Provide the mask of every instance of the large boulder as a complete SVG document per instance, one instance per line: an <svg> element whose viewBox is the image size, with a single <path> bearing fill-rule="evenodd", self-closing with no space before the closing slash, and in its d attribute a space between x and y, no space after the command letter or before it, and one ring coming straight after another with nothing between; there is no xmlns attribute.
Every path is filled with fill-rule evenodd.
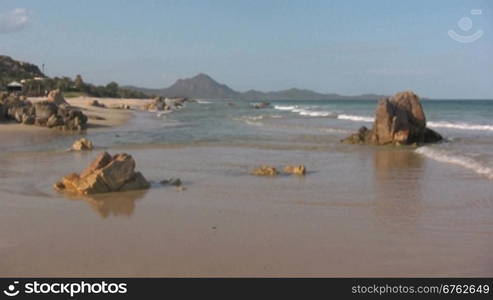
<svg viewBox="0 0 493 300"><path fill-rule="evenodd" d="M47 98L48 96L48 100L47 101L51 102L57 105L68 105L68 103L66 102L60 89L56 89L49 92Z"/></svg>
<svg viewBox="0 0 493 300"><path fill-rule="evenodd" d="M86 115L85 115L79 110L72 107L64 106L59 106L57 112L57 116L61 118L63 124L58 127L64 130L75 130L79 131L85 129L87 125L87 121L88 119Z"/></svg>
<svg viewBox="0 0 493 300"><path fill-rule="evenodd" d="M405 91L396 94L390 98L381 99L378 104L375 114L375 120L371 130L365 127L361 127L358 132L341 141L353 144L359 143L364 144L385 145L390 144L398 145L402 144L406 145L438 142L442 139L441 135L434 131L426 127L426 118L420 101L417 95L411 91Z"/></svg>
<svg viewBox="0 0 493 300"><path fill-rule="evenodd" d="M56 190L82 194L90 194L133 190L146 189L150 187L150 184L140 172L135 172L135 161L131 155L124 153L112 156L106 152L102 152L91 164L91 165L79 174L73 173L65 176L58 182L54 186Z"/></svg>
<svg viewBox="0 0 493 300"><path fill-rule="evenodd" d="M33 124L35 119L34 114L35 110L31 102L23 100L17 97L13 96L9 96L3 105L4 107L4 115L6 119L10 120L14 120L20 123L27 124Z"/></svg>
<svg viewBox="0 0 493 300"><path fill-rule="evenodd" d="M45 126L49 119L54 115L56 116L58 111L58 106L53 102L47 101L43 101L34 104L35 112L35 116L36 124L43 126Z"/></svg>

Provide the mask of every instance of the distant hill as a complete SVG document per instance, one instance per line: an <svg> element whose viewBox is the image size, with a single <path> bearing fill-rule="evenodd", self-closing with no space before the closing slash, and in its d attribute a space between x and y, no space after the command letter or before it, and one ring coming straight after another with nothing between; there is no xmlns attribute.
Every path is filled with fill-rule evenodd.
<svg viewBox="0 0 493 300"><path fill-rule="evenodd" d="M43 77L45 76L36 65L29 63L25 62L17 61L8 56L0 55L0 88L4 87L4 86L12 81L15 81L37 77Z"/></svg>
<svg viewBox="0 0 493 300"><path fill-rule="evenodd" d="M89 84L85 84L86 89L84 91L91 95L95 96L100 95L107 96L107 90L115 90L113 94L120 97L144 97L145 95L154 95L170 97L184 97L208 99L223 99L256 101L265 100L350 100L364 99L366 100L379 99L382 95L369 94L354 96L348 96L332 93L324 94L305 89L290 88L286 90L267 92L252 90L245 92L239 92L232 89L226 85L219 83L206 74L201 73L191 78L181 79L177 80L174 84L166 88L158 89L151 89L132 86L118 87L115 82L105 87L99 87ZM28 79L36 77L46 77L36 65L25 62L17 61L8 56L0 55L0 89L4 89L9 82L16 80ZM51 89L55 87L62 86L62 90L67 91L77 91L73 89L75 84L70 78L53 78L51 84L46 89ZM45 80L49 83L51 80ZM134 92L142 92L137 94Z"/></svg>
<svg viewBox="0 0 493 300"><path fill-rule="evenodd" d="M184 97L208 99L220 99L243 100L255 101L264 100L354 100L363 99L367 100L380 99L383 95L367 94L355 96L346 96L333 93L326 94L314 92L310 90L293 88L279 91L267 92L252 90L245 92L239 92L232 89L226 85L219 83L206 74L201 73L191 78L177 80L174 84L167 88L159 89L150 89L131 86L126 86L126 88L131 89L153 95L171 97Z"/></svg>

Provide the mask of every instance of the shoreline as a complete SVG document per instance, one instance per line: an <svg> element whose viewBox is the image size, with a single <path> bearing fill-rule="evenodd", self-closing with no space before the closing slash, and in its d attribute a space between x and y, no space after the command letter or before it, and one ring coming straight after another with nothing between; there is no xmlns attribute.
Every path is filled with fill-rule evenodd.
<svg viewBox="0 0 493 300"><path fill-rule="evenodd" d="M134 110L145 111L144 106L154 100L150 99L131 99L109 98L87 97L83 97L67 98L65 99L70 105L80 109L88 118L87 129L83 131L91 131L105 128L112 129L127 124L134 116ZM0 124L0 134L11 133L26 133L46 134L60 132L63 132L58 130L34 125L26 125L15 122L6 122ZM28 100L34 103L46 100L46 97L29 97ZM107 108L94 106L90 105L93 100L97 100L99 103L104 104ZM118 108L129 105L131 109ZM75 131L72 132L68 131L62 133L79 133Z"/></svg>

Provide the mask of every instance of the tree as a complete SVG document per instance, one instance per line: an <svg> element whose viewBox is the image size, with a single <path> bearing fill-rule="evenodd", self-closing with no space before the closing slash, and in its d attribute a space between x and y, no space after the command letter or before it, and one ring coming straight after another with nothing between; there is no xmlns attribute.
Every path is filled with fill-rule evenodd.
<svg viewBox="0 0 493 300"><path fill-rule="evenodd" d="M75 79L74 82L74 86L76 90L81 92L86 90L86 86L83 80L81 75L79 74L77 74Z"/></svg>
<svg viewBox="0 0 493 300"><path fill-rule="evenodd" d="M118 97L119 87L117 83L116 82L112 82L108 84L107 84L105 88L108 97Z"/></svg>

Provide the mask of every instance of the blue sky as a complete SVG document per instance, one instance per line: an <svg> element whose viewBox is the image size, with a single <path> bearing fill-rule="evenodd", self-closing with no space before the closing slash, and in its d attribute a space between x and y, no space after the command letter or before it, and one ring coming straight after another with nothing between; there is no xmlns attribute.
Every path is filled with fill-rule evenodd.
<svg viewBox="0 0 493 300"><path fill-rule="evenodd" d="M294 87L345 94L378 93L390 94L405 89L412 89L422 96L437 98L493 98L493 2L489 1L296 1L281 0L275 1L219 1L156 1L90 0L80 1L62 0L26 1L0 0L0 53L17 59L45 65L47 74L74 76L79 73L89 82L104 84L114 80L120 83L149 87L166 87L179 78L188 77L203 72L237 90L276 90ZM446 34L449 29L466 36L483 29L484 35L475 42L465 44L453 40ZM474 22L469 32L458 28L458 20L467 16ZM471 9L482 9L482 15L471 15Z"/></svg>

